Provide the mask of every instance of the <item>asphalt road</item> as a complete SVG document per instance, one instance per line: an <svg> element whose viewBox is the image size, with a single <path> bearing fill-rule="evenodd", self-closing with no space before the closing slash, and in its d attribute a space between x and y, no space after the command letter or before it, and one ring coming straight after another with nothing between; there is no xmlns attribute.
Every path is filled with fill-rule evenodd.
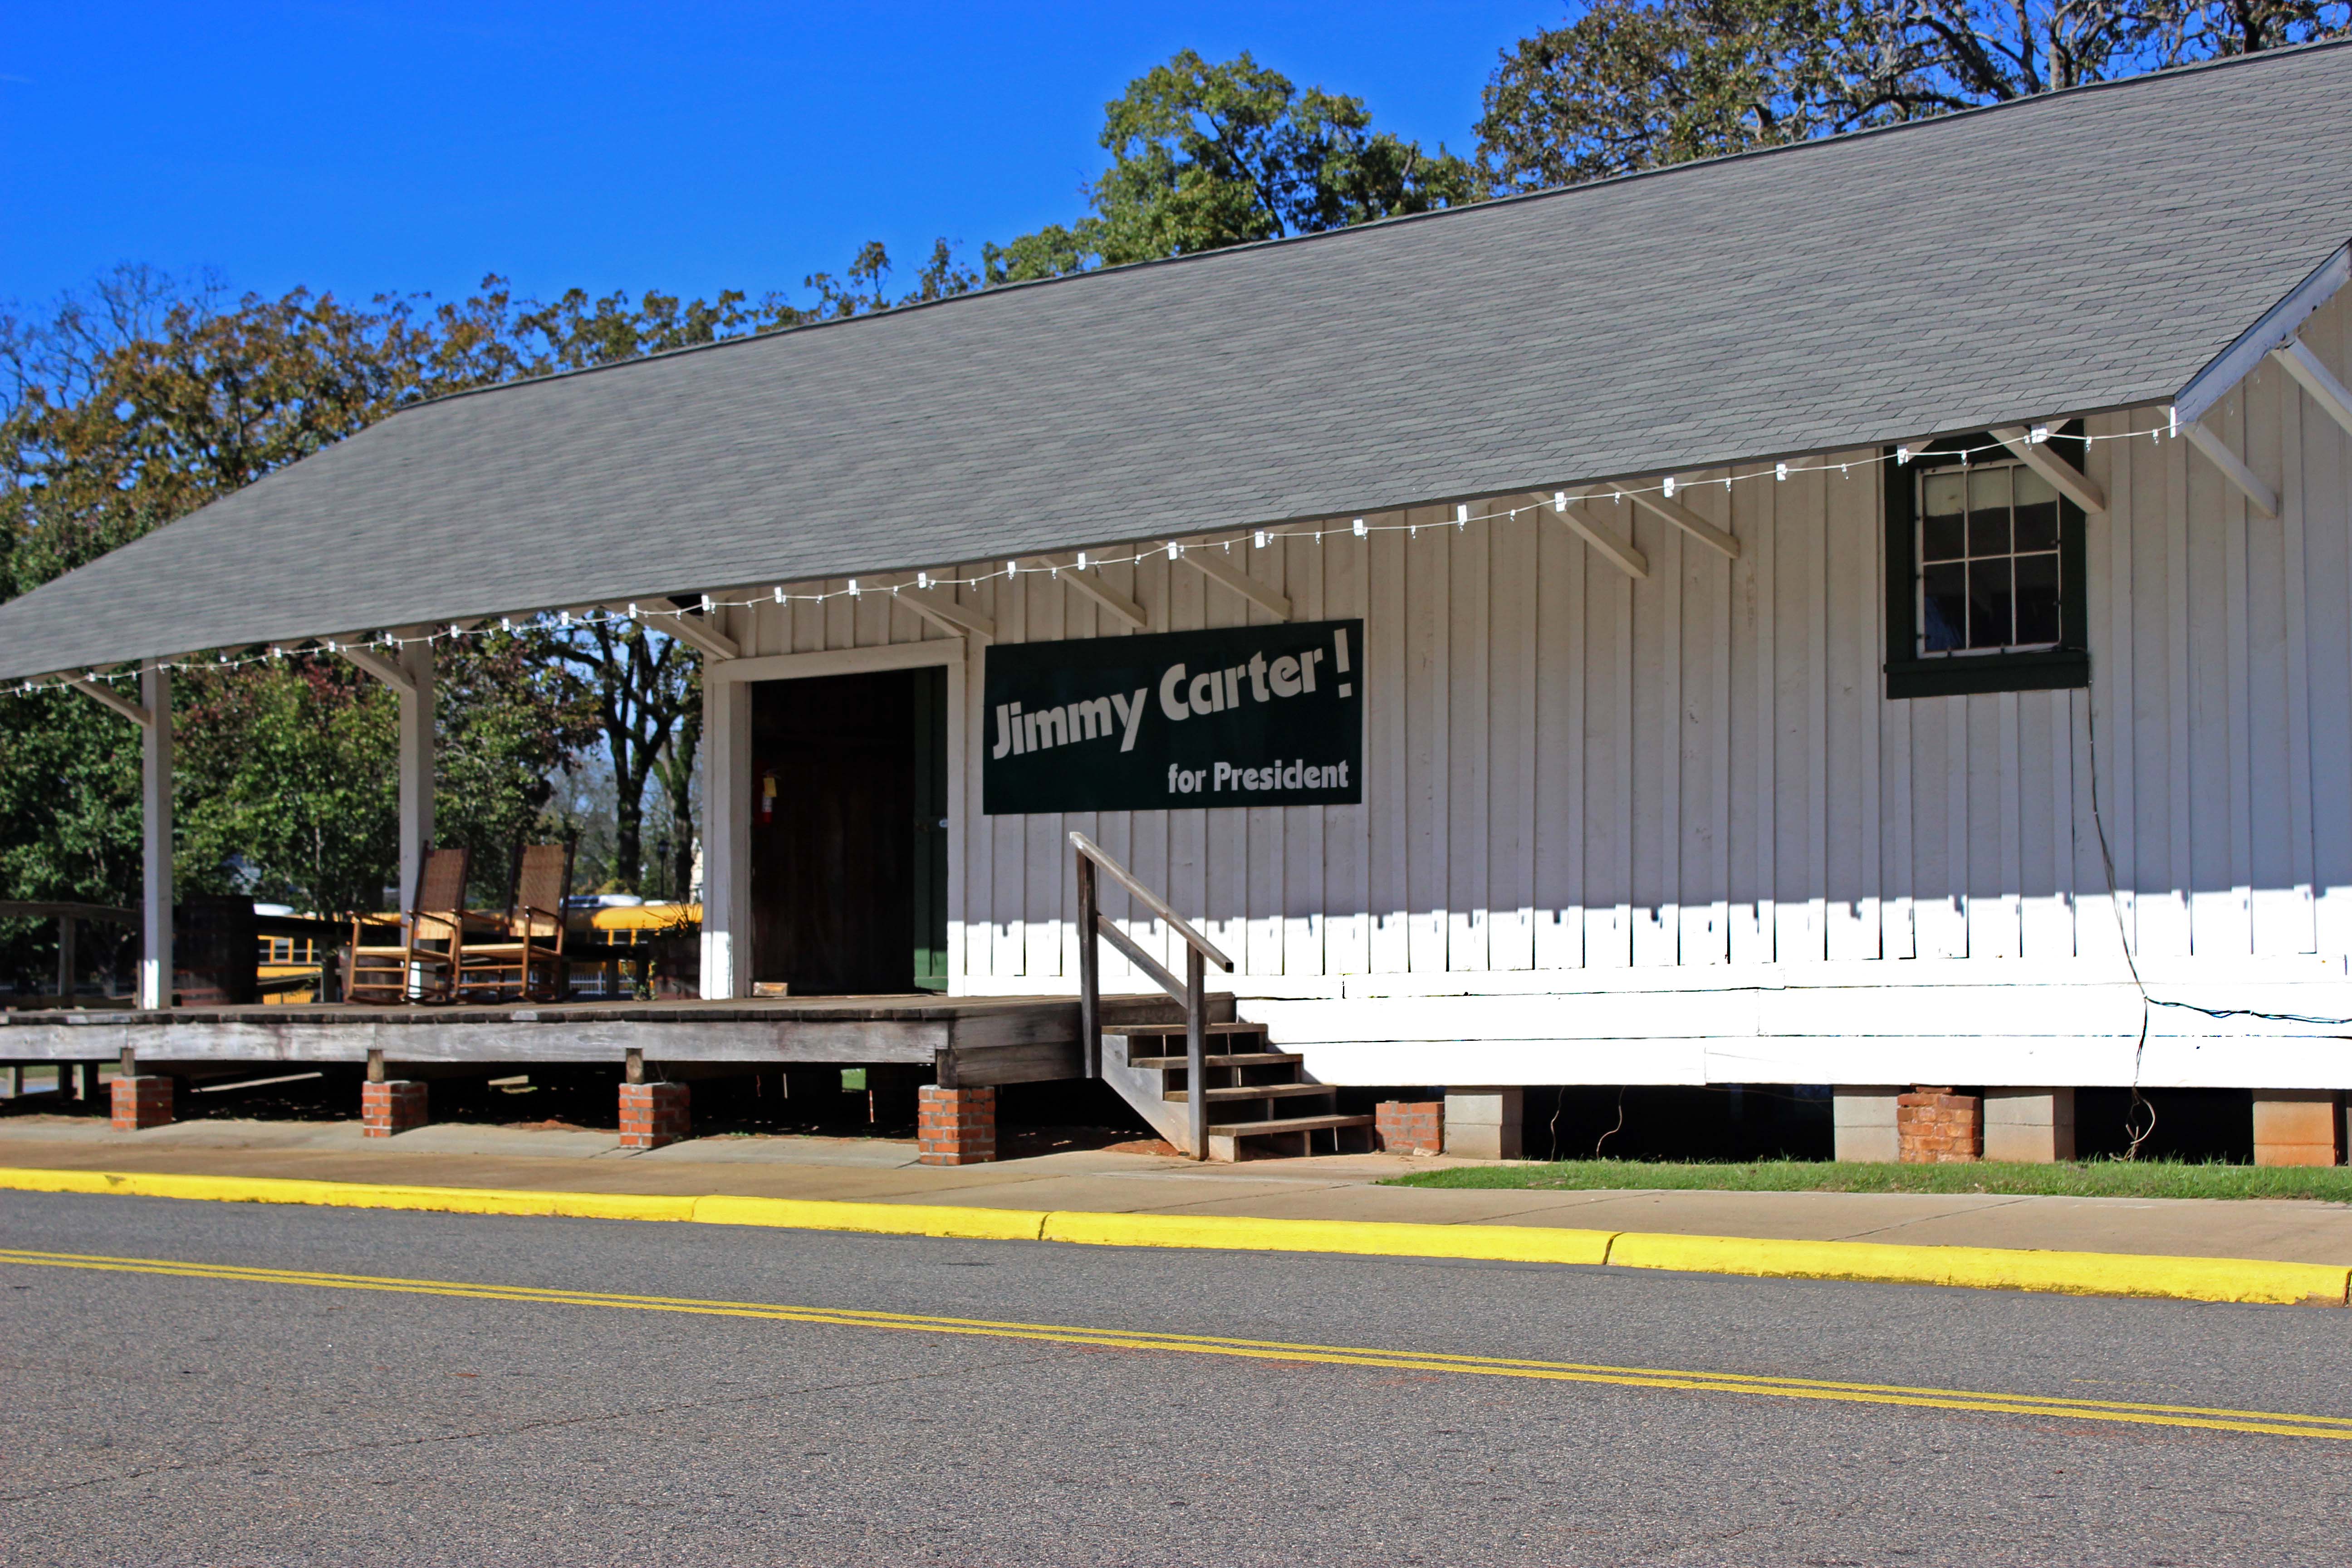
<svg viewBox="0 0 2352 1568"><path fill-rule="evenodd" d="M657 1224L397 1214L0 1193L0 1563L2343 1563L2352 1492L2351 1313L1471 1264L888 1238ZM2336 1417L2293 1436L2214 1428L2188 1410L2112 1411L2095 1401ZM1885 1394L1819 1384L1958 1388L1997 1400ZM163 1274L58 1260L64 1254L169 1261ZM384 1287L352 1276L452 1282L448 1294Z"/></svg>

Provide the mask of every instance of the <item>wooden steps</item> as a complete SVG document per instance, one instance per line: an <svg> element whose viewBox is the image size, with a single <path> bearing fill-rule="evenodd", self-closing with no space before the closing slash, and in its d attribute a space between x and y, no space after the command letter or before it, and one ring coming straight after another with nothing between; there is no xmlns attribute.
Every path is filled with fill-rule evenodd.
<svg viewBox="0 0 2352 1568"><path fill-rule="evenodd" d="M1335 1097L1337 1091L1330 1087L1299 1082L1213 1087L1205 1091L1206 1100L1212 1104L1258 1100L1269 1100L1307 1096ZM1164 1099L1172 1103L1186 1103L1189 1100L1189 1089L1171 1089L1164 1091Z"/></svg>
<svg viewBox="0 0 2352 1568"><path fill-rule="evenodd" d="M1224 1161L1370 1150L1373 1117L1336 1111L1337 1089L1307 1079L1302 1054L1268 1049L1263 1026L1237 1022L1208 1025L1204 1035L1213 1048L1203 1058L1202 1100L1208 1121L1208 1158ZM1182 1024L1155 1023L1145 1025L1105 1025L1104 1077L1168 1139L1183 1147L1192 1095ZM1306 1113L1278 1115L1286 1106Z"/></svg>

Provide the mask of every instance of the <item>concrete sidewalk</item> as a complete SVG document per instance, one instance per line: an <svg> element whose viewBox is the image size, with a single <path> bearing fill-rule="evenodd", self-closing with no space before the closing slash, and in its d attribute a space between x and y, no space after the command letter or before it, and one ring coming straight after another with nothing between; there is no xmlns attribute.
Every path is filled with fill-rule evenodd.
<svg viewBox="0 0 2352 1568"><path fill-rule="evenodd" d="M0 1166L576 1192L732 1195L1098 1212L1565 1227L1800 1240L1843 1240L2352 1265L2352 1205L2305 1202L1666 1191L1555 1192L1381 1187L1383 1176L1471 1162L1381 1155L1327 1156L1238 1166L1201 1166L1181 1159L1103 1151L1071 1152L954 1169L918 1166L909 1141L784 1137L704 1137L648 1152L623 1152L612 1133L436 1124L387 1140L362 1140L358 1124L194 1121L138 1133L117 1133L95 1117L18 1115L0 1120Z"/></svg>

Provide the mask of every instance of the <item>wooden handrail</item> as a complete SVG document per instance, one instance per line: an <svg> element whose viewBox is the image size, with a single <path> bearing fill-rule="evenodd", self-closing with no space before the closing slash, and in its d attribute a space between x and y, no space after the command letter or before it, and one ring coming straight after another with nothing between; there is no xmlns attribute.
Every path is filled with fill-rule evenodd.
<svg viewBox="0 0 2352 1568"><path fill-rule="evenodd" d="M1197 1161L1207 1158L1207 1099L1205 1075L1206 1012L1205 965L1212 961L1229 973L1234 962L1081 832L1072 831L1080 929L1081 1044L1085 1077L1101 1077L1101 1042L1098 941L1107 940L1185 1007L1186 1031L1188 1153ZM1185 975L1181 982L1098 910L1097 868L1106 873L1185 941Z"/></svg>
<svg viewBox="0 0 2352 1568"><path fill-rule="evenodd" d="M1082 832L1073 830L1068 837L1079 854L1101 868L1156 917L1169 925L1187 944L1202 954L1205 959L1229 973L1235 967L1233 962L1164 901L1106 853Z"/></svg>

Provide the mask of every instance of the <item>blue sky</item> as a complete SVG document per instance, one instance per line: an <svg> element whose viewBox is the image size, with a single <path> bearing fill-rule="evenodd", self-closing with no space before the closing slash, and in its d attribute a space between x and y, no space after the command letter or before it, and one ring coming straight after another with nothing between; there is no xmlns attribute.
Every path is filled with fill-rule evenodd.
<svg viewBox="0 0 2352 1568"><path fill-rule="evenodd" d="M1220 59L1244 49L1296 79L1364 97L1381 128L1466 152L1482 88L1501 47L1560 18L1564 0L1363 0L1352 5L802 6L612 3L73 4L13 0L0 39L0 297L36 305L121 260L217 268L236 289L464 294L488 271L506 273L522 292L797 288L809 271L839 270L866 238L888 244L902 288L934 235L961 242L965 252L1081 211L1078 185L1098 169L1101 106L1144 69L1186 46Z"/></svg>

